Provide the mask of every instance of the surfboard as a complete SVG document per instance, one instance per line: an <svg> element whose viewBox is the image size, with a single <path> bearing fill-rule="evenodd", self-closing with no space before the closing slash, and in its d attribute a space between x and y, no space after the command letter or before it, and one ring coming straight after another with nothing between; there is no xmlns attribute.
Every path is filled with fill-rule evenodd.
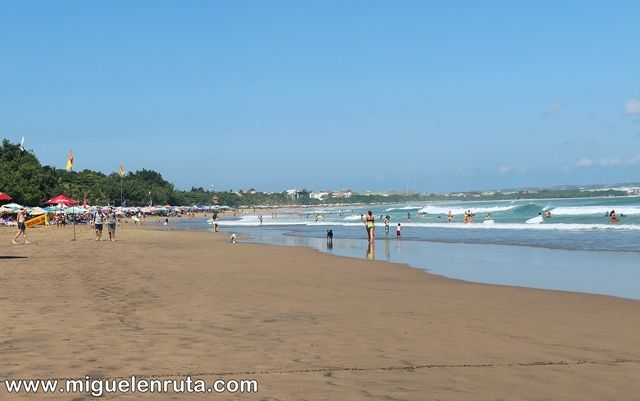
<svg viewBox="0 0 640 401"><path fill-rule="evenodd" d="M543 222L543 217L542 215L538 215L538 216L531 218L525 221L526 224L539 224Z"/></svg>

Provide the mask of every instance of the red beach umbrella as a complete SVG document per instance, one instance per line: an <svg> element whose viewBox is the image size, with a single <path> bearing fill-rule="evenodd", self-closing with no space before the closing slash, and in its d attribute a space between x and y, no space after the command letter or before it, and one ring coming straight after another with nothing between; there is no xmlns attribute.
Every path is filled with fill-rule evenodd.
<svg viewBox="0 0 640 401"><path fill-rule="evenodd" d="M11 200L13 199L8 195L1 192L0 193L0 201Z"/></svg>
<svg viewBox="0 0 640 401"><path fill-rule="evenodd" d="M70 205L74 205L79 203L63 195L59 195L43 203L47 204L51 204Z"/></svg>

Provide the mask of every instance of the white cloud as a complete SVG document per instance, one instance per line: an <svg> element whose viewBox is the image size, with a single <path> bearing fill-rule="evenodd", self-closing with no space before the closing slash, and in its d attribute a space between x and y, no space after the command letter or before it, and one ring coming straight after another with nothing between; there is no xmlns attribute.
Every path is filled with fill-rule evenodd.
<svg viewBox="0 0 640 401"><path fill-rule="evenodd" d="M602 158L599 163L601 166L620 165L624 164L623 160L619 158Z"/></svg>
<svg viewBox="0 0 640 401"><path fill-rule="evenodd" d="M632 165L636 164L640 164L640 154L639 154L625 160L625 163L628 164Z"/></svg>
<svg viewBox="0 0 640 401"><path fill-rule="evenodd" d="M545 117L548 116L559 113L560 112L564 109L566 105L562 103L553 103L543 114Z"/></svg>
<svg viewBox="0 0 640 401"><path fill-rule="evenodd" d="M585 158L581 158L577 163L578 166L583 167L588 167L593 165L594 163L594 161L590 159Z"/></svg>
<svg viewBox="0 0 640 401"><path fill-rule="evenodd" d="M626 103L625 108L625 113L629 115L640 115L640 101L636 99L632 98Z"/></svg>
<svg viewBox="0 0 640 401"><path fill-rule="evenodd" d="M511 171L511 167L509 166L500 166L497 171L498 171L499 174L504 174L502 175L509 173Z"/></svg>
<svg viewBox="0 0 640 401"><path fill-rule="evenodd" d="M640 154L627 158L603 158L596 162L596 161L592 159L584 158L580 159L575 165L582 167L599 166L607 167L608 166L614 166L633 165L640 164Z"/></svg>

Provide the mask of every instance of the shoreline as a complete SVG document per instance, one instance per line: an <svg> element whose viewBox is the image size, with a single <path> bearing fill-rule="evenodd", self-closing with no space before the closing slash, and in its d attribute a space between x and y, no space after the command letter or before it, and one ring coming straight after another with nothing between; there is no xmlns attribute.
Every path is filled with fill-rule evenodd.
<svg viewBox="0 0 640 401"><path fill-rule="evenodd" d="M446 241L415 239L404 237L399 243L394 237L376 239L377 260L404 264L428 273L475 283L492 284L610 296L640 301L640 289L632 285L633 280L640 282L640 274L635 273L636 257L638 252L622 250L576 249L531 245L466 241ZM369 254L365 239L349 236L336 238L331 248L326 247L325 237L301 235L282 226L279 231L263 231L256 227L237 227L239 231L223 224L224 232L242 233L252 243L310 248L326 254L344 256L356 259L366 259ZM192 227L186 226L169 228L177 231L210 232L206 225ZM532 264L531 259L540 259L547 262L542 266ZM446 250L451 256L451 261L442 256ZM464 270L453 268L460 265L470 266ZM464 259L459 258L460 250L467 255ZM506 269L511 263L516 269ZM525 263L518 262L523 256ZM493 263L488 263L487 259L493 259ZM527 278L532 274L536 278Z"/></svg>
<svg viewBox="0 0 640 401"><path fill-rule="evenodd" d="M78 241L70 241L71 228L31 230L33 244L2 248L2 254L22 258L0 260L0 351L4 364L0 368L0 379L98 376L108 378L136 375L170 377L194 371L210 380L222 373L248 375L260 381L261 389L257 395L240 395L229 399L290 399L415 400L434 399L461 400L495 399L632 400L637 396L640 352L636 334L640 328L640 302L607 296L474 283L438 276L403 264L330 256L308 249L247 243L229 244L227 233L199 233L125 226L115 243L93 241L90 229L79 230ZM176 399L177 394L115 394L105 399ZM61 399L65 397L41 394L28 396L34 399ZM7 394L0 385L1 399L24 399ZM14 231L0 230L0 242Z"/></svg>

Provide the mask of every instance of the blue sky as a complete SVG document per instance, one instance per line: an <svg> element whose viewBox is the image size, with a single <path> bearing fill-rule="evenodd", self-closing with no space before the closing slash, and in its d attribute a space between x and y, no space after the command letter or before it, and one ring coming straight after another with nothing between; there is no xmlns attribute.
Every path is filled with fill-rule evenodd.
<svg viewBox="0 0 640 401"><path fill-rule="evenodd" d="M263 190L282 190L286 188L380 190L412 188L423 191L439 191L640 181L640 3L588 1L483 2L293 1L33 1L1 3L0 11L0 136L18 142L22 136L43 163L64 167L69 148L73 148L77 168L113 172L122 164L129 170L154 169L181 188L200 186L222 190L253 187Z"/></svg>

